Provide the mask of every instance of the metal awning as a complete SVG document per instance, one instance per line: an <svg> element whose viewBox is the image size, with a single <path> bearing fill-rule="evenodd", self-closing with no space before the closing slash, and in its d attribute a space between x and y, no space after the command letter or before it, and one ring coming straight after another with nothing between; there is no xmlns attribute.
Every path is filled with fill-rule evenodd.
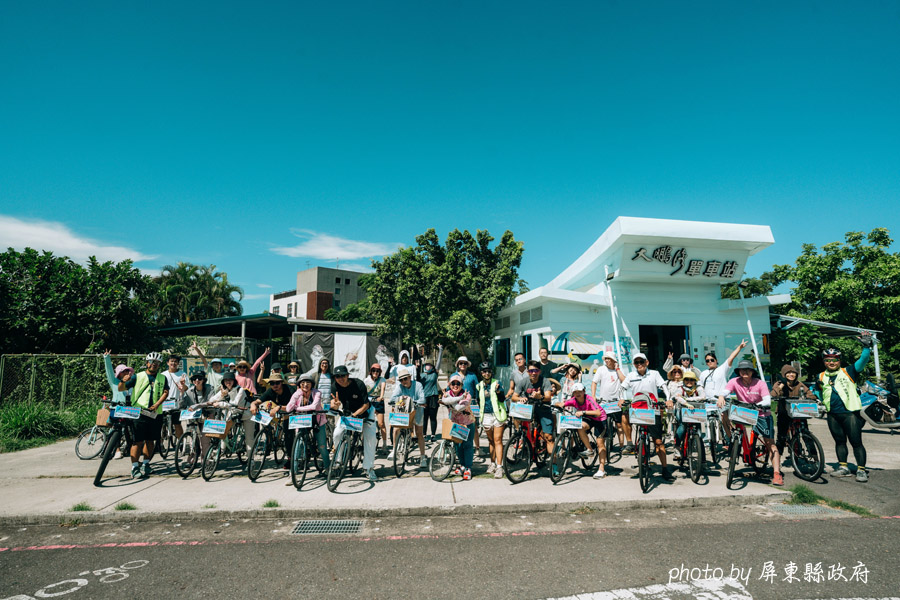
<svg viewBox="0 0 900 600"><path fill-rule="evenodd" d="M873 345L873 357L875 362L876 378L880 380L881 375L878 348L878 334L883 332L879 330L832 323L791 316L775 314L770 315L772 327L774 329L788 330L799 325L810 325L816 327L826 335L830 337L852 337L860 334L864 331L872 332L875 342Z"/></svg>

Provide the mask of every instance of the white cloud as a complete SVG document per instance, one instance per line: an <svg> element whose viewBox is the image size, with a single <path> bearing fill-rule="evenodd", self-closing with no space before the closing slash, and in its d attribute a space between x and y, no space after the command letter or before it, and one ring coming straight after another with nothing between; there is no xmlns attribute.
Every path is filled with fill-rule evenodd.
<svg viewBox="0 0 900 600"><path fill-rule="evenodd" d="M27 247L41 251L46 250L60 256L67 256L77 262L86 262L90 256L96 256L99 261L120 261L126 259L137 261L152 260L154 256L145 255L131 248L105 245L102 242L79 236L63 223L37 220L25 220L0 214L0 245L3 249L10 247L20 251Z"/></svg>
<svg viewBox="0 0 900 600"><path fill-rule="evenodd" d="M260 288L268 289L273 287L272 285L266 284L257 283L256 286Z"/></svg>
<svg viewBox="0 0 900 600"><path fill-rule="evenodd" d="M381 256L392 253L403 245L399 243L382 243L353 240L307 230L292 230L293 234L305 240L296 246L271 248L275 253L292 257L308 257L326 260L354 260L362 258Z"/></svg>
<svg viewBox="0 0 900 600"><path fill-rule="evenodd" d="M375 271L369 266L349 263L339 263L338 268L345 270L354 271L364 273L371 273Z"/></svg>
<svg viewBox="0 0 900 600"><path fill-rule="evenodd" d="M154 269L146 268L139 268L143 275L147 275L153 277L159 277L161 274L161 269L159 268Z"/></svg>
<svg viewBox="0 0 900 600"><path fill-rule="evenodd" d="M244 294L243 299L244 301L249 300L256 300L265 298L269 298L269 295L265 294Z"/></svg>

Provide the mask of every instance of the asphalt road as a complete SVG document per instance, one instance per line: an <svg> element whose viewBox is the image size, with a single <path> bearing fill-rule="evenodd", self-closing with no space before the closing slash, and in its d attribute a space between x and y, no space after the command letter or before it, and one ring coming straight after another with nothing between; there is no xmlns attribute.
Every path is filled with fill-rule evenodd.
<svg viewBox="0 0 900 600"><path fill-rule="evenodd" d="M150 523L129 525L49 526L0 529L0 598L118 598L169 597L238 599L257 598L266 593L289 598L452 598L533 599L588 594L585 598L623 597L598 592L628 590L631 598L874 598L900 595L896 537L900 534L900 519L864 519L846 514L802 516L781 515L770 505L712 509L646 510L623 513L543 513L470 517L366 519L358 535L292 536L293 522L259 520L234 522ZM774 580L760 579L767 561L773 564ZM798 581L786 580L793 562ZM820 562L822 578L815 574Z"/></svg>

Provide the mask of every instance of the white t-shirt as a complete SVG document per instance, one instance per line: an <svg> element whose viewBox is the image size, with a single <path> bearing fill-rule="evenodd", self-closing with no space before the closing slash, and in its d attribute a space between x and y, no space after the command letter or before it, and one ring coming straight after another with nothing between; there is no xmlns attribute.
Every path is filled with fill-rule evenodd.
<svg viewBox="0 0 900 600"><path fill-rule="evenodd" d="M622 383L619 379L617 370L611 370L603 364L596 372L592 379L593 383L597 384L596 398L597 402L606 401L618 400L621 394L622 387Z"/></svg>
<svg viewBox="0 0 900 600"><path fill-rule="evenodd" d="M631 391L632 397L636 394L641 393L652 394L659 399L660 395L659 389L663 389L663 395L667 397L666 382L662 378L658 371L648 369L642 377L636 370L629 373L622 385L626 389Z"/></svg>
<svg viewBox="0 0 900 600"><path fill-rule="evenodd" d="M721 364L713 370L707 369L701 373L699 383L704 390L708 398L717 398L721 395L724 395L724 389L728 380L727 376L732 367L727 364Z"/></svg>

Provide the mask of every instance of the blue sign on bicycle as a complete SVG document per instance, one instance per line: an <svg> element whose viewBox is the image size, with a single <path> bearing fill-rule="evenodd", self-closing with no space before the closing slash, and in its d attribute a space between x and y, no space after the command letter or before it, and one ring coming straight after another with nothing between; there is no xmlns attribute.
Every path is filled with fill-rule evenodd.
<svg viewBox="0 0 900 600"><path fill-rule="evenodd" d="M202 418L202 409L191 411L193 410L182 410L180 414L180 421L187 421Z"/></svg>
<svg viewBox="0 0 900 600"><path fill-rule="evenodd" d="M289 417L289 421L288 428L292 430L295 429L303 429L312 427L312 415L294 415Z"/></svg>
<svg viewBox="0 0 900 600"><path fill-rule="evenodd" d="M510 415L515 418L525 420L532 420L534 406L530 404L512 402L510 409Z"/></svg>
<svg viewBox="0 0 900 600"><path fill-rule="evenodd" d="M478 405L472 405L470 406L472 414L475 418L479 418L480 416L480 406Z"/></svg>
<svg viewBox="0 0 900 600"><path fill-rule="evenodd" d="M730 420L736 422L752 426L755 426L758 420L759 412L758 410L735 406L731 406L728 415Z"/></svg>
<svg viewBox="0 0 900 600"><path fill-rule="evenodd" d="M202 430L202 434L224 434L226 430L227 421L221 420L207 419L204 423Z"/></svg>
<svg viewBox="0 0 900 600"><path fill-rule="evenodd" d="M717 413L718 413L718 405L715 403L706 403L705 405L705 409L708 414Z"/></svg>
<svg viewBox="0 0 900 600"><path fill-rule="evenodd" d="M682 408L682 421L685 423L705 423L707 419L707 412L705 408L686 408Z"/></svg>
<svg viewBox="0 0 900 600"><path fill-rule="evenodd" d="M568 429L573 430L578 430L582 428L583 422L581 418L573 415L560 415L558 419L558 432Z"/></svg>
<svg viewBox="0 0 900 600"><path fill-rule="evenodd" d="M176 400L169 400L163 402L162 407L161 406L163 412L173 411L177 409L177 404L178 404Z"/></svg>
<svg viewBox="0 0 900 600"><path fill-rule="evenodd" d="M131 407L121 406L116 406L114 410L113 417L115 418L134 419L138 419L140 416L140 407L136 406Z"/></svg>
<svg viewBox="0 0 900 600"><path fill-rule="evenodd" d="M631 408L629 414L629 420L631 424L648 425L654 425L656 421L656 411L653 409L641 409Z"/></svg>
<svg viewBox="0 0 900 600"><path fill-rule="evenodd" d="M451 427L450 434L452 438L459 441L463 441L469 438L469 430L468 426L455 423Z"/></svg>
<svg viewBox="0 0 900 600"><path fill-rule="evenodd" d="M363 428L363 419L359 418L350 417L342 416L341 421L345 428L355 432L361 432Z"/></svg>
<svg viewBox="0 0 900 600"><path fill-rule="evenodd" d="M609 402L600 403L600 407L603 408L604 412L608 415L622 412L621 411L621 408L617 402L613 401Z"/></svg>
<svg viewBox="0 0 900 600"><path fill-rule="evenodd" d="M403 413L393 412L388 415L388 423L390 426L405 427L409 427L409 413Z"/></svg>
<svg viewBox="0 0 900 600"><path fill-rule="evenodd" d="M259 410L257 414L251 417L251 421L258 423L264 426L268 425L272 420L272 416L265 411Z"/></svg>

